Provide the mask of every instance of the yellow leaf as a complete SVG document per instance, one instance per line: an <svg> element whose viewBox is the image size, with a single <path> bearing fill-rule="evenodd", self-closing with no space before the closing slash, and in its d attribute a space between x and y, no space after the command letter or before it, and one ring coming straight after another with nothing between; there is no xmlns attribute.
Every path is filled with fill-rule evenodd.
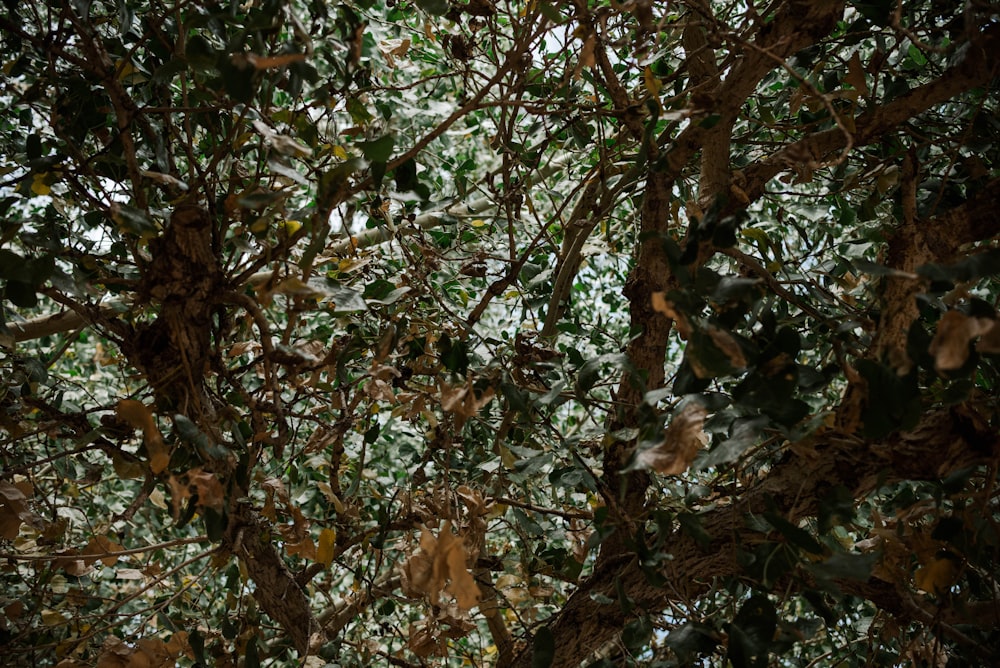
<svg viewBox="0 0 1000 668"><path fill-rule="evenodd" d="M252 223L250 224L249 229L253 234L259 234L267 230L269 222L268 218L262 217L257 219Z"/></svg>
<svg viewBox="0 0 1000 668"><path fill-rule="evenodd" d="M650 66L647 65L644 69L644 82L647 92L653 97L658 97L660 91L662 87L662 82L654 74Z"/></svg>
<svg viewBox="0 0 1000 668"><path fill-rule="evenodd" d="M329 528L325 528L320 531L319 542L316 553L316 561L328 568L331 564L335 554L336 530Z"/></svg>
<svg viewBox="0 0 1000 668"><path fill-rule="evenodd" d="M335 145L332 150L335 157L341 160L347 161L348 155L344 147L339 145Z"/></svg>
<svg viewBox="0 0 1000 668"><path fill-rule="evenodd" d="M46 182L48 175L47 171L41 173L37 173L33 175L32 183L30 189L35 195L46 196L50 194L51 190L50 186Z"/></svg>
<svg viewBox="0 0 1000 668"><path fill-rule="evenodd" d="M747 227L741 231L741 235L748 239L755 241L762 245L766 245L768 238L766 233L759 228Z"/></svg>
<svg viewBox="0 0 1000 668"><path fill-rule="evenodd" d="M959 557L946 550L939 550L936 555L916 571L914 578L917 588L929 594L942 595L948 592L958 579L961 563Z"/></svg>
<svg viewBox="0 0 1000 668"><path fill-rule="evenodd" d="M65 616L61 613L57 611L49 609L46 609L41 611L40 615L42 622L45 626L56 626L64 623L66 620Z"/></svg>

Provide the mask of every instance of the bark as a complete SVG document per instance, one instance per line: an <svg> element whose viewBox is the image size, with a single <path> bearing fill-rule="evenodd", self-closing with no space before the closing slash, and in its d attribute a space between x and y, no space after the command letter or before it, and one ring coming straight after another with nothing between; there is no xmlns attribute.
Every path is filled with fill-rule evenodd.
<svg viewBox="0 0 1000 668"><path fill-rule="evenodd" d="M130 362L144 373L162 407L186 414L199 423L211 409L204 401L203 378L211 352L210 336L212 312L224 292L223 275L219 261L212 249L212 222L207 212L198 206L184 205L175 210L162 236L150 241L152 260L144 270L138 301L150 301L159 306L159 314L152 323L140 325L131 339L124 342L123 351Z"/></svg>
<svg viewBox="0 0 1000 668"><path fill-rule="evenodd" d="M631 443L615 442L605 450L603 481L622 528L603 543L594 573L582 583L548 625L557 651L553 666L575 666L613 639L630 619L619 604L597 604L594 593L616 600L622 587L638 612L655 613L666 609L669 603L690 601L705 593L714 579L741 572L736 556L739 546L763 540L763 536L746 528L746 518L772 504L793 523L817 513L819 501L838 485L848 488L857 499L890 480L937 478L965 466L997 461L1000 445L988 423L970 406L927 413L913 431L892 436L880 443L868 443L849 434L832 430L811 443L795 444L765 478L740 495L730 506L708 512L700 518L709 540L707 549L678 528L662 544L669 545L672 558L655 575L667 584L653 583L631 552L622 529L640 526L648 478L643 472L620 473L630 454ZM673 183L699 149L714 147L703 155L722 160L724 142L699 124L692 124L670 143L661 156L651 151L650 161L656 164L647 177L636 263L626 285L634 336L627 349L628 360L639 375L625 373L616 396L618 412L609 419L609 430L635 425L635 411L645 392L663 385L666 342L672 322L651 308L651 293L666 290L673 281L660 238L666 233ZM965 58L944 77L855 119L856 136L849 138L841 128L818 133L743 171L734 185L739 197L729 205L732 210L744 208L762 195L766 182L791 165L817 163L852 140L856 145L869 143L919 112L989 80L990 68L984 66L985 56L996 44L998 30L991 26L971 46ZM742 104L764 74L789 55L823 37L843 11L843 3L791 3L765 28L715 92L713 112L720 116L717 132L728 132ZM702 163L702 172L711 188L727 188L728 182L724 165ZM979 204L973 204L963 229L980 231L990 226L978 218ZM530 645L512 665L529 666L533 658ZM702 75L709 76L709 63L703 62Z"/></svg>
<svg viewBox="0 0 1000 668"><path fill-rule="evenodd" d="M244 504L237 504L231 510L226 531L223 537L223 546L242 561L255 585L254 596L264 611L284 629L302 658L309 653L311 635L322 630L312 614L307 596L288 569L275 546L275 541L269 529L256 511Z"/></svg>
<svg viewBox="0 0 1000 668"><path fill-rule="evenodd" d="M947 101L959 94L989 83L998 74L998 62L994 55L1000 48L1000 25L990 23L970 41L960 62L929 83L919 86L888 102L869 109L853 120L855 130L852 137L854 146L861 146L881 141L888 133L923 112ZM745 169L737 176L737 183L750 202L755 201L763 195L768 182L782 172L791 170L804 174L808 173L810 164L818 164L835 152L844 149L848 138L838 127L809 135L786 146L769 157Z"/></svg>
<svg viewBox="0 0 1000 668"><path fill-rule="evenodd" d="M705 594L717 578L737 575L742 571L736 556L740 547L768 540L782 540L748 528L747 519L774 505L793 523L816 514L820 503L836 486L844 486L859 498L871 492L875 487L903 480L934 480L966 467L1000 462L1000 437L971 404L928 412L913 431L893 435L875 444L835 431L828 431L811 442L792 445L767 477L745 489L729 504L704 513L699 517L709 543L703 544L679 528L662 542L670 547L672 558L651 573L641 567L634 555L622 554L600 567L580 585L550 625L557 652L553 666L575 666L611 639L631 619L617 602L619 586L633 603L635 613L654 613L667 609L670 602L685 603ZM530 667L531 657L526 652L512 665ZM603 606L592 599L597 593L617 601ZM851 591L863 594L866 590L855 583L850 585ZM664 579L664 586L650 581L651 574ZM876 581L869 588L882 591Z"/></svg>

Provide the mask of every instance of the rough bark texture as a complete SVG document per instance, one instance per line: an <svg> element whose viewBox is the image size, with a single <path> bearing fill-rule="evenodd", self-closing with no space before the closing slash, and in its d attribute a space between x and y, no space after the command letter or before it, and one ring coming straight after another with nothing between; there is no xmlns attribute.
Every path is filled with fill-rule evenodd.
<svg viewBox="0 0 1000 668"><path fill-rule="evenodd" d="M222 272L212 248L212 224L208 213L200 207L188 205L175 210L163 234L150 242L151 262L144 273L140 296L159 305L159 314L153 322L139 327L133 343L125 352L146 375L159 401L165 406L199 419L209 407L204 404L202 384L206 365L211 353L211 315L222 291Z"/></svg>
<svg viewBox="0 0 1000 668"><path fill-rule="evenodd" d="M594 593L616 600L621 585L637 611L651 613L667 609L669 601L684 602L704 593L715 578L738 574L737 548L766 538L746 527L746 519L769 505L794 522L815 514L819 503L833 488L842 485L859 498L873 489L877 481L934 479L966 466L987 462L996 464L1000 449L996 434L971 405L925 414L915 429L871 444L847 432L829 431L809 443L792 444L783 460L729 506L706 513L700 520L709 538L707 549L679 529L666 540L673 557L658 574L667 585L653 584L629 550L627 537L620 532L603 542L594 573L583 582L548 626L557 649L553 666L576 666L611 640L629 619L619 605L596 603ZM699 150L716 147L702 155L726 160L723 141L712 132L727 132L742 104L766 73L797 51L825 35L843 12L843 2L785 4L778 17L759 32L757 40L714 91L707 85L720 119L711 130L694 123L649 157L660 167L651 169L647 179L641 219L642 240L626 288L634 336L627 349L628 359L642 380L627 372L617 390L617 412L609 421L609 431L635 424L635 410L646 391L660 387L664 378L663 360L672 321L651 309L651 294L668 288L673 280L659 236L666 233L674 181ZM868 144L925 109L990 80L993 70L985 61L1000 36L993 25L975 39L963 60L940 78L854 119L854 146ZM944 228L911 220L900 229L896 246L890 247L888 261L909 272L924 261L954 258L960 244L996 234L987 203L996 197L995 182L959 211L942 215L959 234L944 245L921 230ZM804 173L847 144L848 137L840 127L811 135L738 174L734 184L740 196L728 204L729 213L742 209L763 195L766 182L788 168ZM640 526L648 479L644 473L620 473L633 444L617 442L605 449L604 480L626 532ZM701 171L713 189L728 188L727 165L702 164ZM913 285L893 285L887 298L898 304L913 300ZM912 308L896 310L889 329L897 331L912 319ZM884 582L853 587L878 596ZM511 665L530 666L530 646ZM703 76L711 75L707 56L699 56ZM692 50L705 47L695 34L689 42ZM932 255L927 249L936 243L941 250ZM698 260L710 256L710 248Z"/></svg>
<svg viewBox="0 0 1000 668"><path fill-rule="evenodd" d="M300 656L305 657L309 652L311 635L321 629L312 615L308 599L285 564L274 544L274 538L259 514L247 505L240 504L232 508L223 541L224 547L242 561L255 585L254 596L264 611L282 627L291 639Z"/></svg>
<svg viewBox="0 0 1000 668"><path fill-rule="evenodd" d="M574 666L611 639L629 620L617 603L602 605L593 600L594 593L618 600L618 583L634 604L636 613L662 611L669 601L687 602L706 592L714 579L738 574L742 570L737 560L737 549L766 540L781 540L748 528L747 520L774 504L792 523L817 513L819 503L837 486L847 487L857 498L869 492L875 483L886 484L902 480L934 480L965 467L1000 461L1000 439L989 423L970 406L960 406L927 413L916 428L872 444L856 437L831 430L815 438L814 442L790 447L783 458L765 478L743 490L733 503L700 515L701 525L709 539L705 546L678 528L665 541L674 557L655 573L666 581L665 587L652 582L633 555L622 554L597 569L578 589L550 626L558 650L553 666ZM514 666L531 666L530 656L522 655ZM883 585L874 580L870 586L877 591ZM850 586L856 591L867 591L856 583Z"/></svg>

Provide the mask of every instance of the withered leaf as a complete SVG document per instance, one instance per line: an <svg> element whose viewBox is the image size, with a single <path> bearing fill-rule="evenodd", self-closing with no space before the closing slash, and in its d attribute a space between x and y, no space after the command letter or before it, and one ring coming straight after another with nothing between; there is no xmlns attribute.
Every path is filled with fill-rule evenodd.
<svg viewBox="0 0 1000 668"><path fill-rule="evenodd" d="M856 99L860 95L868 95L868 90L865 73L861 60L859 52L856 51L852 56L848 62L848 73L844 78L844 82L852 87L855 92L850 96Z"/></svg>
<svg viewBox="0 0 1000 668"><path fill-rule="evenodd" d="M89 557L86 561L88 565L99 559L106 566L112 566L120 559L115 553L123 551L125 547L103 536L93 536L83 551L83 555Z"/></svg>
<svg viewBox="0 0 1000 668"><path fill-rule="evenodd" d="M742 349L734 336L727 331L714 326L709 326L707 330L712 341L727 357L732 367L737 370L743 370L747 365L747 361Z"/></svg>
<svg viewBox="0 0 1000 668"><path fill-rule="evenodd" d="M709 440L703 429L707 411L703 406L693 402L685 405L673 419L665 431L663 440L655 446L636 452L635 465L640 468L651 469L662 475L674 475L682 473L687 470L699 451Z"/></svg>
<svg viewBox="0 0 1000 668"><path fill-rule="evenodd" d="M163 472L167 468L170 458L170 452L155 422L153 414L147 406L137 400L120 400L116 407L116 414L118 418L131 426L142 430L145 444L149 459L150 470L154 475Z"/></svg>
<svg viewBox="0 0 1000 668"><path fill-rule="evenodd" d="M653 292L651 295L651 305L654 311L661 313L674 320L678 332L682 339L687 340L692 331L692 327L688 319L684 314L677 311L673 302L666 299L664 292Z"/></svg>
<svg viewBox="0 0 1000 668"><path fill-rule="evenodd" d="M975 338L990 331L994 325L994 320L986 318L973 318L955 310L950 310L943 315L938 323L935 336L929 347L929 352L935 359L935 368L939 371L951 371L961 368L969 358L969 343Z"/></svg>
<svg viewBox="0 0 1000 668"><path fill-rule="evenodd" d="M421 533L419 549L403 564L403 589L408 593L426 596L432 605L438 605L442 591L454 597L460 609L468 610L478 604L480 594L478 586L466 566L468 556L463 539L452 532L450 521L446 521L436 537L430 528L424 528Z"/></svg>
<svg viewBox="0 0 1000 668"><path fill-rule="evenodd" d="M485 390L477 397L470 376L464 385L450 387L442 383L440 387L441 405L444 410L454 415L455 426L456 430L461 430L467 420L477 414L479 410L489 403L495 395L495 389L490 387Z"/></svg>

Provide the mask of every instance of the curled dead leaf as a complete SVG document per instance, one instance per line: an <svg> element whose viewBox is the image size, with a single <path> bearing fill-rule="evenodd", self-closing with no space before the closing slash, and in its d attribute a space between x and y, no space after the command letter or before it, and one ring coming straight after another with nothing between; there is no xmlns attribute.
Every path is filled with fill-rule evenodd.
<svg viewBox="0 0 1000 668"><path fill-rule="evenodd" d="M197 467L179 475L171 475L168 481L171 491L171 501L173 508L174 518L179 517L184 502L193 498L198 507L208 507L220 512L225 504L225 488L214 474Z"/></svg>
<svg viewBox="0 0 1000 668"><path fill-rule="evenodd" d="M635 466L653 470L662 475L674 475L682 473L687 470L699 451L708 443L708 437L703 430L707 410L702 406L694 402L686 404L674 417L665 431L663 440L655 446L638 451L635 457Z"/></svg>
<svg viewBox="0 0 1000 668"><path fill-rule="evenodd" d="M468 610L478 604L480 594L478 586L466 566L468 555L463 539L452 532L450 521L445 521L438 535L434 535L431 529L426 527L421 531L420 546L402 566L402 580L404 592L413 595L426 596L432 605L438 605L442 591L454 597L460 610Z"/></svg>
<svg viewBox="0 0 1000 668"><path fill-rule="evenodd" d="M467 420L475 415L492 400L495 394L494 387L486 388L477 398L471 376L464 385L456 386L440 385L441 405L444 410L454 415L455 426L456 430L461 430Z"/></svg>
<svg viewBox="0 0 1000 668"><path fill-rule="evenodd" d="M157 426L153 415L149 408L141 402L134 400L120 400L115 408L118 419L143 432L144 442L149 458L150 471L155 475L165 471L170 461L170 449L166 444Z"/></svg>
<svg viewBox="0 0 1000 668"><path fill-rule="evenodd" d="M653 292L651 295L651 305L654 311L661 313L674 320L678 332L682 339L687 340L692 331L692 327L687 317L682 313L676 310L674 303L666 299L664 292Z"/></svg>
<svg viewBox="0 0 1000 668"><path fill-rule="evenodd" d="M969 343L978 336L991 332L994 328L995 321L988 318L978 318L970 317L956 310L950 310L944 314L938 322L935 336L929 347L929 353L935 358L935 368L939 371L950 371L958 369L964 366L969 356Z"/></svg>
<svg viewBox="0 0 1000 668"><path fill-rule="evenodd" d="M27 498L22 490L12 483L5 481L0 481L0 538L7 540L14 540L18 535L21 523L35 518L28 505Z"/></svg>
<svg viewBox="0 0 1000 668"><path fill-rule="evenodd" d="M743 370L747 365L747 361L742 349L734 336L727 331L714 326L709 326L707 331L712 341L727 357L731 366L736 370Z"/></svg>

